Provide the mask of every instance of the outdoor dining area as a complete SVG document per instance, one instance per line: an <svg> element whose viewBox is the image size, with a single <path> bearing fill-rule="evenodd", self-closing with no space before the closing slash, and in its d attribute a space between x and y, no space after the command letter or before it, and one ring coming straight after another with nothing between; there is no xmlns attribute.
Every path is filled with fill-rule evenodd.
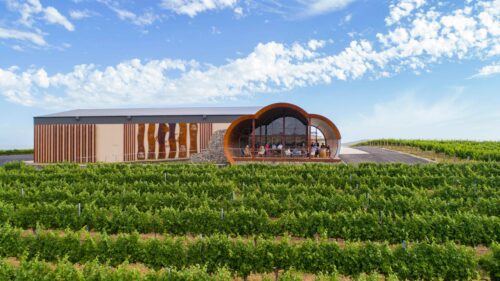
<svg viewBox="0 0 500 281"><path fill-rule="evenodd" d="M331 150L329 145L325 145L324 143L320 144L316 142L311 144L310 149L307 149L305 142L302 145L290 147L284 147L281 143L277 144L269 144L261 145L252 150L248 144L241 152L240 156L245 157L252 157L252 155L255 157L285 157L292 158L290 157L317 158L329 158L331 155Z"/></svg>
<svg viewBox="0 0 500 281"><path fill-rule="evenodd" d="M286 104L282 106L265 108L254 115L244 116L234 122L226 131L225 142L225 153L231 161L270 161L333 162L338 161L338 153L340 141L340 135L331 121L319 115L309 114L297 107Z"/></svg>

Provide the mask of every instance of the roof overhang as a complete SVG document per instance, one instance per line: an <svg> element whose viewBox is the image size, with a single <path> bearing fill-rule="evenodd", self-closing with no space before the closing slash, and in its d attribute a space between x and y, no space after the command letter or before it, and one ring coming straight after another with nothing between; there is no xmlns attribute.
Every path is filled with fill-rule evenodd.
<svg viewBox="0 0 500 281"><path fill-rule="evenodd" d="M117 124L140 123L179 123L183 122L188 123L230 123L240 117L248 114L252 114L263 107L194 107L192 108L162 108L128 109L88 109L74 110L47 115L34 117L34 124Z"/></svg>

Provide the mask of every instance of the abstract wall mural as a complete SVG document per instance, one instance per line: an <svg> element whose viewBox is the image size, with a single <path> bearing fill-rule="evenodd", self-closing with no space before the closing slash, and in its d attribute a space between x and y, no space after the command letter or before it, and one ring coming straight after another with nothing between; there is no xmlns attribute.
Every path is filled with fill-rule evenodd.
<svg viewBox="0 0 500 281"><path fill-rule="evenodd" d="M153 123L144 124L125 124L125 130L124 161L134 161L176 159L185 159L207 148L208 142L212 133L212 123L161 123L157 124ZM137 144L131 145L129 139L135 140ZM129 157L133 155L136 157Z"/></svg>
<svg viewBox="0 0 500 281"><path fill-rule="evenodd" d="M156 143L155 134L156 124L152 123L149 123L148 126L148 156L148 160L152 160L156 159Z"/></svg>
<svg viewBox="0 0 500 281"><path fill-rule="evenodd" d="M176 157L177 150L175 134L176 127L176 123L169 123L169 130L170 128L169 135L169 154L168 158L171 159L177 158Z"/></svg>
<svg viewBox="0 0 500 281"><path fill-rule="evenodd" d="M187 124L185 123L179 123L179 135L178 139L179 143L179 154L178 158L186 158L187 156Z"/></svg>
<svg viewBox="0 0 500 281"><path fill-rule="evenodd" d="M166 124L165 123L161 123L159 124L158 133L158 140L159 148L158 159L166 159L166 134L167 134L169 130Z"/></svg>

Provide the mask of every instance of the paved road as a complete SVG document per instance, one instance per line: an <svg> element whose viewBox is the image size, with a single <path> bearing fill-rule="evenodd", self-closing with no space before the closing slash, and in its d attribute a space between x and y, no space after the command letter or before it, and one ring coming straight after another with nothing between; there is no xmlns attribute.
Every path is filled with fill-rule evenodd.
<svg viewBox="0 0 500 281"><path fill-rule="evenodd" d="M0 156L0 166L1 166L8 162L13 161L26 161L33 160L33 155L10 155L8 156Z"/></svg>
<svg viewBox="0 0 500 281"><path fill-rule="evenodd" d="M387 150L380 148L368 146L359 146L354 148L363 151L368 153L366 154L340 154L340 158L347 163L361 163L365 162L388 163L405 163L410 164L427 163L431 163L432 161L393 151Z"/></svg>

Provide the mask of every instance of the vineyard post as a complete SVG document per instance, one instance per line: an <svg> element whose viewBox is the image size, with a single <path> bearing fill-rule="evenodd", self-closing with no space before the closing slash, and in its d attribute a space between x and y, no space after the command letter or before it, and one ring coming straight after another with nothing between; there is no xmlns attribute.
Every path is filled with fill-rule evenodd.
<svg viewBox="0 0 500 281"><path fill-rule="evenodd" d="M81 203L78 203L77 208L78 213L78 217L82 216L81 215Z"/></svg>
<svg viewBox="0 0 500 281"><path fill-rule="evenodd" d="M21 194L23 198L24 196L24 188L21 188Z"/></svg>

